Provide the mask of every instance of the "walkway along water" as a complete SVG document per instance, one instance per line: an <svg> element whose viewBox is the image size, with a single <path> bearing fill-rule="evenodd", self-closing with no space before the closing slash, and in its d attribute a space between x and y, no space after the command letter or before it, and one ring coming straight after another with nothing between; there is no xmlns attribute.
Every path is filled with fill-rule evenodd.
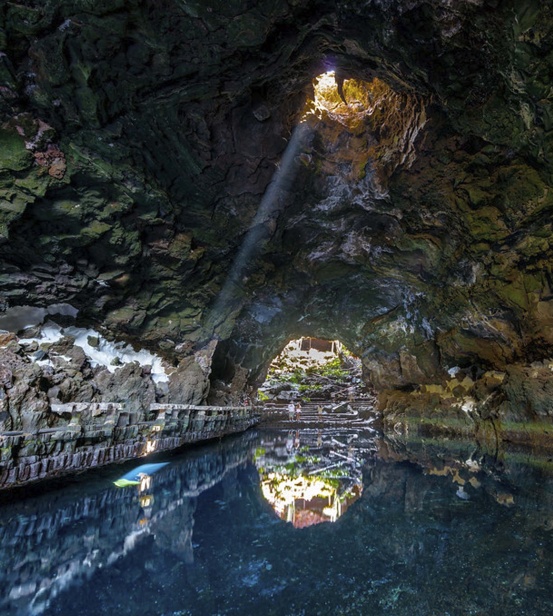
<svg viewBox="0 0 553 616"><path fill-rule="evenodd" d="M253 407L231 407L166 404L152 404L147 411L138 411L117 403L72 403L51 406L57 424L53 427L40 429L33 432L15 431L0 433L0 488L7 488L101 466L110 463L142 457L154 452L171 450L188 443L193 443L243 431L258 423L260 418Z"/></svg>

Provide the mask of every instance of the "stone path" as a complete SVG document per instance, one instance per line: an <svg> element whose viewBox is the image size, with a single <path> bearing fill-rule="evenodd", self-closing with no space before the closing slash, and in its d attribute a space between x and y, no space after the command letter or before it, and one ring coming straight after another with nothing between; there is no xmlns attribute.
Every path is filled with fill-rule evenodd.
<svg viewBox="0 0 553 616"><path fill-rule="evenodd" d="M152 404L148 410L138 409L117 403L71 403L62 405L53 405L49 414L36 413L37 418L30 416L36 423L30 423L18 430L0 433L0 489L96 467L106 464L140 457L156 452L174 449L184 445L243 431L259 422L260 417L253 407L198 406L173 404ZM45 427L47 421L57 425Z"/></svg>

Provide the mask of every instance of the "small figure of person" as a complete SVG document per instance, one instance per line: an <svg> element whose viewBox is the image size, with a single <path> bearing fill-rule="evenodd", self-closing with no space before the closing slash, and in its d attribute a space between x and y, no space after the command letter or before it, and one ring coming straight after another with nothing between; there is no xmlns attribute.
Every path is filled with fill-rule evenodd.
<svg viewBox="0 0 553 616"><path fill-rule="evenodd" d="M286 448L287 452L291 452L293 448L294 442L294 436L292 431L289 431L288 434L286 442Z"/></svg>
<svg viewBox="0 0 553 616"><path fill-rule="evenodd" d="M323 411L323 407L320 403L317 408L319 418L321 415L322 417Z"/></svg>
<svg viewBox="0 0 553 616"><path fill-rule="evenodd" d="M295 416L296 420L300 420L301 416L301 404L298 402L295 407Z"/></svg>
<svg viewBox="0 0 553 616"><path fill-rule="evenodd" d="M290 401L287 407L288 411L289 420L294 420L295 410L294 402Z"/></svg>

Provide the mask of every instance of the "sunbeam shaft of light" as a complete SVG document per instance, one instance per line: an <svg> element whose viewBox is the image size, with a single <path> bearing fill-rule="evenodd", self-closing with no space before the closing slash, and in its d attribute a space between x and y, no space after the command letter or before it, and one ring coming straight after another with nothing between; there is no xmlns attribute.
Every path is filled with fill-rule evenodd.
<svg viewBox="0 0 553 616"><path fill-rule="evenodd" d="M239 298L243 292L241 282L246 269L251 262L259 255L263 247L262 240L271 236L272 232L272 224L278 217L284 205L284 200L281 195L286 188L294 179L298 166L296 158L300 150L302 142L309 128L307 124L301 122L293 131L282 157L281 162L263 196L259 207L252 221L221 290L207 318L207 326L214 333L218 326L237 308L235 300Z"/></svg>

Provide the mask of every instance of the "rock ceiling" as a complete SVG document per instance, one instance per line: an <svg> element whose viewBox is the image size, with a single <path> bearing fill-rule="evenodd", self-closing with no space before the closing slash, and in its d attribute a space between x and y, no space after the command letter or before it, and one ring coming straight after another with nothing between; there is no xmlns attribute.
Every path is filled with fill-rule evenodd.
<svg viewBox="0 0 553 616"><path fill-rule="evenodd" d="M21 305L44 306L66 301L79 310L79 323L157 351L176 363L205 349L215 378L242 387L261 378L268 362L289 339L303 334L340 340L362 357L367 378L377 387L407 387L439 381L452 366L492 371L553 356L551 183L553 170L553 9L537 0L377 0L333 2L321 0L12 0L0 5L0 292L4 308ZM316 84L332 70L337 82L328 107L317 105Z"/></svg>

